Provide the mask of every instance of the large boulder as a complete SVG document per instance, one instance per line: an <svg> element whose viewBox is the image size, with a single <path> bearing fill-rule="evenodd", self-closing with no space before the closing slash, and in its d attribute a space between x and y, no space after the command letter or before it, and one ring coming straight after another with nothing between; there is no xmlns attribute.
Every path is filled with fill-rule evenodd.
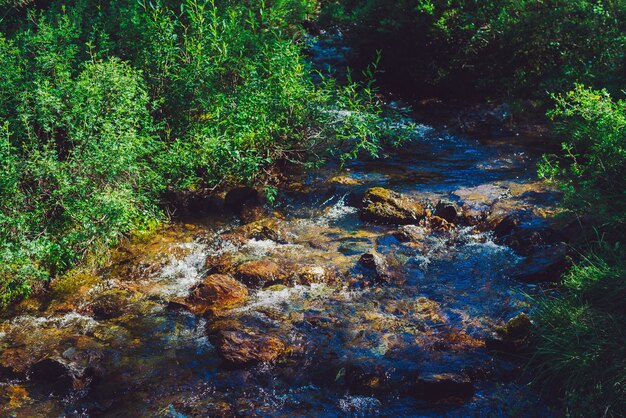
<svg viewBox="0 0 626 418"><path fill-rule="evenodd" d="M287 350L285 345L279 338L269 335L263 334L241 329L225 329L217 332L212 339L215 346L222 358L233 365L238 366L243 366L263 362L271 362L276 360Z"/></svg>
<svg viewBox="0 0 626 418"><path fill-rule="evenodd" d="M368 221L394 224L416 224L427 215L427 209L424 205L403 195L387 189L377 187L369 189L365 194L362 203L361 218Z"/></svg>
<svg viewBox="0 0 626 418"><path fill-rule="evenodd" d="M289 277L287 273L276 263L270 260L263 259L259 260L249 261L240 265L237 269L236 274L236 278L247 286L254 287L260 287L283 283L287 281Z"/></svg>
<svg viewBox="0 0 626 418"><path fill-rule="evenodd" d="M201 283L193 288L186 300L188 306L191 311L197 314L203 314L209 311L228 309L238 306L244 303L248 296L248 288L228 275L218 274L214 274L209 276Z"/></svg>

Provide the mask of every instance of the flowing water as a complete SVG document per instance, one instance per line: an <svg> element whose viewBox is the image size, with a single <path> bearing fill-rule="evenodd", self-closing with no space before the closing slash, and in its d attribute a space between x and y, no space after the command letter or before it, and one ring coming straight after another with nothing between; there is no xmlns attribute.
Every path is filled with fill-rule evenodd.
<svg viewBox="0 0 626 418"><path fill-rule="evenodd" d="M536 223L548 222L540 215L554 204L554 196L533 181L533 150L517 142L483 143L423 126L416 140L380 160L355 162L340 170L331 166L307 174L280 194L274 215L278 236L241 239L234 233L241 230L237 220L219 210L164 230L155 237L120 247L109 268L102 270L97 278L77 277L50 300L0 324L1 364L29 364L50 356L75 369L79 378L66 388L57 380L49 381L18 374L2 380L3 414L11 416L388 416L548 416L550 411L527 386L517 380L523 360L490 352L483 344L504 321L532 309L525 296L537 290L508 277L523 257L493 241L490 233L460 226L449 231L434 232L425 230L421 242L402 243L392 234L399 228L365 223L349 202L369 187L380 186L434 201L443 197L479 206L505 200L512 206L530 208ZM213 318L171 308L170 301L184 296L206 276L207 257L227 257L233 266L249 260L270 259L282 265L315 267L334 272L335 279L311 284L252 289L247 303ZM224 362L207 336L207 327L226 318L247 330L278 336L288 346L288 353L276 361L236 368ZM418 375L469 375L475 388L470 396L428 399L408 393L405 386ZM354 268L361 254L375 251L387 257L397 274L388 285L364 280ZM116 313L89 308L98 294L109 294L121 291Z"/></svg>
<svg viewBox="0 0 626 418"><path fill-rule="evenodd" d="M178 417L205 416L332 417L551 416L550 410L519 377L525 359L490 352L484 345L497 328L520 313L533 311L527 297L540 290L510 277L524 259L510 248L495 243L491 232L461 225L443 232L416 227L417 240L398 240L398 227L363 222L353 204L369 187L380 186L435 203L442 198L458 202L470 210L490 212L495 207L525 211L532 226L544 226L557 196L536 182L534 164L540 151L523 138L483 141L456 136L441 128L417 125L414 140L380 159L353 162L341 169L332 165L297 176L279 195L271 216L271 232L247 235L237 219L218 207L173 225L154 236L122 245L107 266L95 276L82 272L53 284L50 298L22 303L18 311L0 322L0 416L41 416ZM245 304L213 315L195 315L175 305L206 277L211 260L225 260L234 267L251 260L271 260L288 270L307 268L320 277L309 284L290 284L251 289ZM236 366L226 362L208 336L222 324L263 335L270 335L283 342L287 350L275 361ZM472 382L472 393L452 393L448 396L426 396L414 387L417 378L455 376ZM385 257L394 273L388 284L367 278L357 265L361 254L375 252Z"/></svg>

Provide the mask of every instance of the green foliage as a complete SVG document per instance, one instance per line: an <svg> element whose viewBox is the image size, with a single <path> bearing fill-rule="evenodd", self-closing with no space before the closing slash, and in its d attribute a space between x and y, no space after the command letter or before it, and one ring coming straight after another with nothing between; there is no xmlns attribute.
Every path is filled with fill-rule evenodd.
<svg viewBox="0 0 626 418"><path fill-rule="evenodd" d="M622 100L614 101L605 90L597 91L577 85L574 90L556 97L556 108L549 113L550 117L556 120L557 131L564 139L561 155L545 156L540 166L540 175L559 184L565 192L565 205L570 209L580 213L591 213L605 225L622 232L626 219L626 136L626 102Z"/></svg>
<svg viewBox="0 0 626 418"><path fill-rule="evenodd" d="M598 416L617 417L626 415L626 336L624 332L626 287L626 255L618 242L623 238L626 210L626 102L612 99L606 90L597 91L578 85L571 91L555 97L556 106L549 114L564 140L561 154L545 156L539 166L539 174L562 188L565 192L564 207L578 214L590 214L599 224L598 233L605 241L588 251L581 263L573 267L565 276L562 291L557 297L539 300L540 309L535 316L538 323L536 352L531 362L531 371L540 387L553 389L564 402L568 416Z"/></svg>
<svg viewBox="0 0 626 418"><path fill-rule="evenodd" d="M609 87L616 90L623 86L626 13L626 3L621 0L515 0L493 1L430 0L402 0L390 2L383 0L337 0L328 2L326 14L330 20L345 27L351 40L368 57L379 49L383 51L383 65L389 81L399 80L398 88L412 88L418 95L434 91L440 95L443 89L456 97L477 92L495 94L542 95L547 91L563 91L576 82Z"/></svg>
<svg viewBox="0 0 626 418"><path fill-rule="evenodd" d="M3 303L13 296L27 292L29 281L48 277L68 268L88 252L115 241L122 232L138 227L156 216L156 195L161 188L158 177L149 164L148 156L158 149L152 133L152 120L148 112L148 97L139 73L117 59L87 63L83 71L74 78L66 75L53 78L39 73L34 75L24 96L19 119L5 122L2 140L2 175L0 179L1 217L0 240L3 249L0 256L3 260ZM10 135L9 128L14 125L24 134L23 138Z"/></svg>
<svg viewBox="0 0 626 418"><path fill-rule="evenodd" d="M530 371L536 383L546 391L552 391L564 401L567 416L587 417L592 416L620 417L626 415L626 334L623 329L626 318L624 303L626 296L626 267L624 251L618 247L612 248L605 247L596 254L589 256L567 274L564 280L565 293L556 297L539 301L539 309L535 317L537 324L537 347L530 365Z"/></svg>
<svg viewBox="0 0 626 418"><path fill-rule="evenodd" d="M311 68L302 54L304 34L300 23L316 14L318 3L314 0L251 0L243 3L224 0L145 1L127 0L104 0L97 3L81 0L72 2L56 1L45 7L18 8L26 2L2 2L0 9L7 10L0 22L0 165L0 306L28 293L34 284L67 270L91 253L114 243L125 233L151 227L160 219L159 198L165 190L202 192L234 183L264 183L274 165L282 161L316 164L333 155L347 159L365 152L374 155L395 130L392 122L385 120L371 80L359 85L350 81L343 85L329 78L314 83ZM269 199L275 196L275 189L267 187Z"/></svg>

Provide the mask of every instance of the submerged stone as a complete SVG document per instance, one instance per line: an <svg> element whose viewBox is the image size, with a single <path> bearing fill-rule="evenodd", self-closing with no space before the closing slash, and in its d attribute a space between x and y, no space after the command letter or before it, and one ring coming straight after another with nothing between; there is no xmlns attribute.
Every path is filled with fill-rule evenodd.
<svg viewBox="0 0 626 418"><path fill-rule="evenodd" d="M422 227L414 225L406 225L399 228L393 235L398 241L403 242L424 242L426 239L426 230Z"/></svg>
<svg viewBox="0 0 626 418"><path fill-rule="evenodd" d="M240 232L244 236L249 239L266 240L270 240L281 243L284 243L283 235L281 231L281 225L277 219L273 218L264 218L247 224L236 231Z"/></svg>
<svg viewBox="0 0 626 418"><path fill-rule="evenodd" d="M366 253L361 256L358 263L361 266L374 274L376 280L382 282L388 282L392 279L392 275L390 271L389 266L387 262L384 257L378 254L372 253Z"/></svg>

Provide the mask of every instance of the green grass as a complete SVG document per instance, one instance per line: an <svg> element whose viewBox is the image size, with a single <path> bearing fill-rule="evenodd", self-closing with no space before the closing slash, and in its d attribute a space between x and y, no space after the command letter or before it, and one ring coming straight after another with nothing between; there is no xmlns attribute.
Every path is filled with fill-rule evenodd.
<svg viewBox="0 0 626 418"><path fill-rule="evenodd" d="M529 367L535 384L550 395L555 395L563 402L566 416L584 417L595 416L618 417L626 415L626 269L625 251L617 247L609 248L605 245L575 267L565 276L563 292L557 296L538 301L539 309L535 316L537 325L536 336L536 350Z"/></svg>

